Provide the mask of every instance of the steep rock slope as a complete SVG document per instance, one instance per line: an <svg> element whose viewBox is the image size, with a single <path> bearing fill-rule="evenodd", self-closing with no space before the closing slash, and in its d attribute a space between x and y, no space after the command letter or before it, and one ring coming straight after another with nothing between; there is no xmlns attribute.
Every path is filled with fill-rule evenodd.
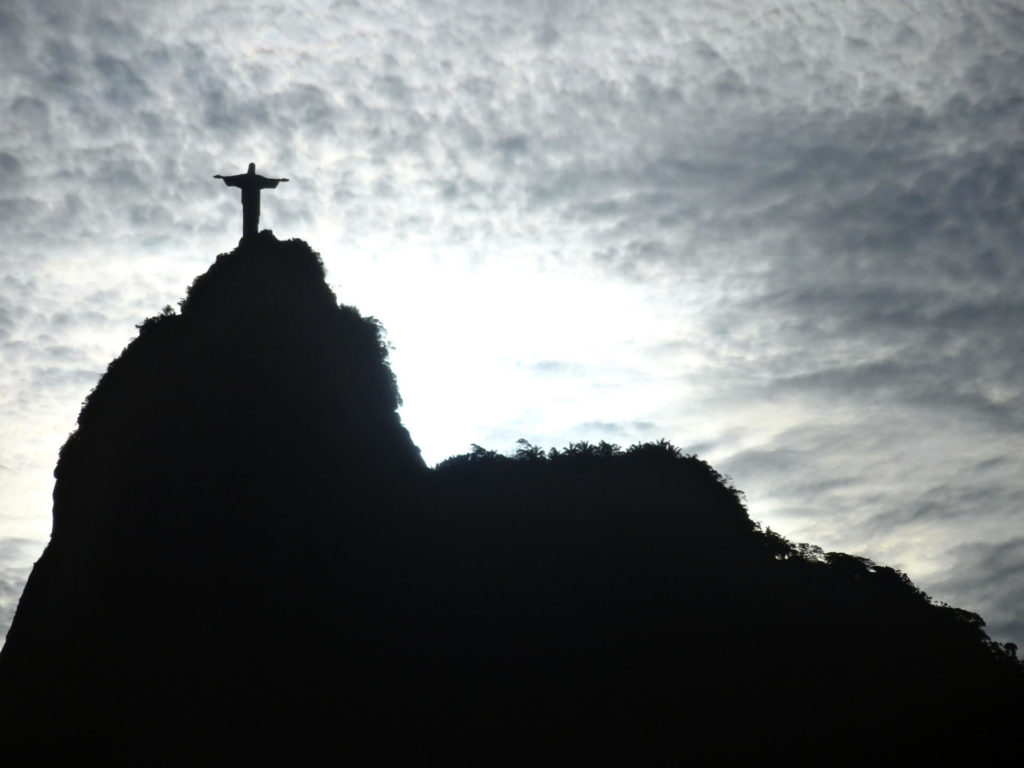
<svg viewBox="0 0 1024 768"><path fill-rule="evenodd" d="M323 648L356 636L349 620L352 586L361 582L359 565L397 508L405 508L427 469L397 415L398 395L379 325L338 303L325 283L320 258L302 241L279 242L266 231L218 258L209 271L195 280L177 315L169 309L141 325L139 335L112 364L82 408L77 429L63 446L55 475L52 537L25 590L0 663L0 695L9 720L29 729L61 725L47 740L66 732L100 743L164 733L199 739L212 730L256 728L297 709L282 703L297 691L315 699L314 686L298 684L296 676L331 677L322 665L336 656ZM274 704L262 714L249 709Z"/></svg>

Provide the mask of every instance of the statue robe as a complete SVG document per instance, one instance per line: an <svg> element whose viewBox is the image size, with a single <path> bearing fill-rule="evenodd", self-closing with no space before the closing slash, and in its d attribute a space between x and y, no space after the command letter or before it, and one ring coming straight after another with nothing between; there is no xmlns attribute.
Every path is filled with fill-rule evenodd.
<svg viewBox="0 0 1024 768"><path fill-rule="evenodd" d="M231 176L222 177L226 185L241 188L241 199L243 210L243 237L257 234L260 211L260 189L276 188L281 180L263 177L253 172Z"/></svg>

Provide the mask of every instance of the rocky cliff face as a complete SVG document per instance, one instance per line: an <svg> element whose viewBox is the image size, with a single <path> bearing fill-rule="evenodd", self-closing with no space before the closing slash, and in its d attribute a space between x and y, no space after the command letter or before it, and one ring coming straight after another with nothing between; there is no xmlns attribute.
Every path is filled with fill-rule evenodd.
<svg viewBox="0 0 1024 768"><path fill-rule="evenodd" d="M856 557L791 543L751 522L738 493L707 464L664 443L620 448L579 444L548 454L527 445L513 458L478 450L427 470L397 415L398 395L377 323L335 303L317 256L301 241L280 242L266 231L225 255L195 281L180 309L147 320L86 402L56 468L53 539L33 571L0 659L0 745L26 758L63 754L138 763L308 757L325 751L355 763L572 761L713 762L784 758L839 764L921 762L954 756L977 761L1014 747L1024 706L1021 668L1012 653L987 639L978 616L932 603L900 573Z"/></svg>
<svg viewBox="0 0 1024 768"><path fill-rule="evenodd" d="M425 465L397 415L398 393L378 324L337 303L325 282L320 258L302 241L279 242L266 231L223 256L193 284L178 314L170 310L141 324L139 335L112 364L82 408L77 429L63 446L56 472L52 537L25 590L0 663L0 689L8 717L29 727L57 722L80 738L104 740L112 734L192 734L265 722L242 705L310 688L288 680L311 657L311 645L339 643L351 630L345 617L354 575L374 535L424 480Z"/></svg>

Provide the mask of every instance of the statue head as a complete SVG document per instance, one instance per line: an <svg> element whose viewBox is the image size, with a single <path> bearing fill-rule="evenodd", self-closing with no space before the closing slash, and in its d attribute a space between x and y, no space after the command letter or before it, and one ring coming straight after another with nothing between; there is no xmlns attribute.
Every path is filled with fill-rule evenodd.
<svg viewBox="0 0 1024 768"><path fill-rule="evenodd" d="M250 161L248 168L248 174L250 175L254 175L255 173L255 163L251 162Z"/></svg>

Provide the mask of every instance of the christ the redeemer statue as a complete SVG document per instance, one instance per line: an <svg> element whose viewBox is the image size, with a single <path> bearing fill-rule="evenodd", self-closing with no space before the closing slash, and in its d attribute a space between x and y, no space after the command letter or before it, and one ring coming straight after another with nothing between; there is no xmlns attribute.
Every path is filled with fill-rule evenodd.
<svg viewBox="0 0 1024 768"><path fill-rule="evenodd" d="M241 187L241 199L243 210L243 238L257 234L260 211L260 189L276 188L279 182L288 182L288 178L272 179L255 174L255 163L250 163L246 174L230 176L215 175L214 178L221 178L227 186Z"/></svg>

